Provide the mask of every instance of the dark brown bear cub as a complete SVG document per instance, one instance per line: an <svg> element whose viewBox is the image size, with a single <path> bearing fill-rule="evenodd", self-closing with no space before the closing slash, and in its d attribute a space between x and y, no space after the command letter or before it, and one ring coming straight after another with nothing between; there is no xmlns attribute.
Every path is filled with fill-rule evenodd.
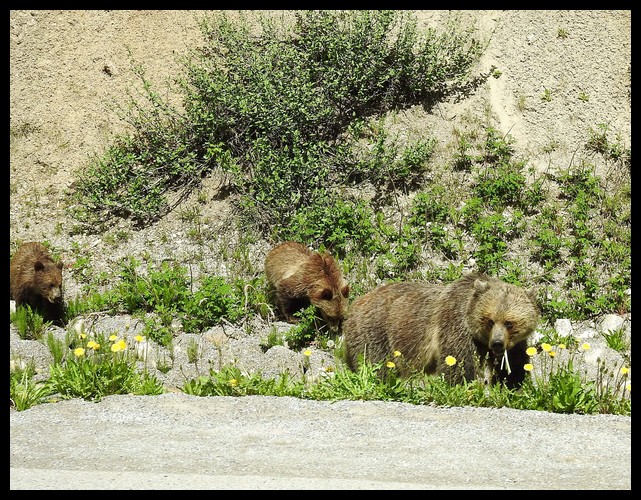
<svg viewBox="0 0 641 500"><path fill-rule="evenodd" d="M288 322L294 323L299 320L293 314L313 304L320 312L323 318L331 328L338 329L348 306L349 286L343 278L341 269L332 256L326 253L314 252L302 244L290 241L278 244L268 254L265 260L265 271L268 283L273 288L276 304L281 313Z"/></svg>
<svg viewBox="0 0 641 500"><path fill-rule="evenodd" d="M29 242L21 245L12 257L10 265L10 289L11 297L16 301L16 307L28 305L34 310L41 314L44 320L60 323L62 318L63 309L62 274L63 262L55 262L44 245L38 242Z"/></svg>
<svg viewBox="0 0 641 500"><path fill-rule="evenodd" d="M348 366L353 370L357 369L360 358L375 363L393 359L394 350L402 353L398 365L401 375L406 376L415 371L424 372L428 374L443 373L451 384L483 377L486 366L491 370L491 384L499 381L511 388L519 387L527 375L524 366L530 360L526 352L528 339L535 329L539 319L539 312L534 293L483 274L472 273L444 286L414 282L401 282L380 286L354 301L343 324L343 332ZM457 361L453 367L445 363L449 355Z"/></svg>

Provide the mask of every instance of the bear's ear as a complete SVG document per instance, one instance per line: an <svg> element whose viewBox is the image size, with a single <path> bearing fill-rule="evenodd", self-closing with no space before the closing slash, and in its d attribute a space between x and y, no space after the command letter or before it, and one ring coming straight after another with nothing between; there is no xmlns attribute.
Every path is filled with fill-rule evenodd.
<svg viewBox="0 0 641 500"><path fill-rule="evenodd" d="M350 286L348 285L344 285L341 290L343 297L348 298L350 290Z"/></svg>
<svg viewBox="0 0 641 500"><path fill-rule="evenodd" d="M44 271L45 267L43 263L39 260L37 260L34 264L34 269L36 272L43 271Z"/></svg>
<svg viewBox="0 0 641 500"><path fill-rule="evenodd" d="M540 303L539 298L539 294L543 287L539 286L533 286L526 290L527 294L529 297L533 302L535 304L539 305Z"/></svg>
<svg viewBox="0 0 641 500"><path fill-rule="evenodd" d="M333 298L333 294L331 289L326 288L321 292L320 297L323 300L330 300Z"/></svg>
<svg viewBox="0 0 641 500"><path fill-rule="evenodd" d="M476 291L480 293L484 292L489 289L489 283L486 281L479 278L477 278L474 282L474 287Z"/></svg>
<svg viewBox="0 0 641 500"><path fill-rule="evenodd" d="M57 267L61 270L62 270L64 265L62 261L58 261L56 264Z"/></svg>

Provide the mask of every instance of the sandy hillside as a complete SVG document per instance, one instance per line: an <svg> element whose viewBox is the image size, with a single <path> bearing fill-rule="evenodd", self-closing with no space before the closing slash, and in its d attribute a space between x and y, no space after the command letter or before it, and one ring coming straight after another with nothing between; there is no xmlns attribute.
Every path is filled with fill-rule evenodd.
<svg viewBox="0 0 641 500"><path fill-rule="evenodd" d="M126 92L138 83L131 69L131 61L144 64L148 76L162 91L164 83L177 75L181 65L175 59L201 42L198 21L204 11L10 11L10 145L11 241L45 238L64 250L73 238L63 233L56 237L52 232L57 223L66 226L61 203L61 192L73 182L75 172L86 164L88 155L99 152L126 126L114 113L112 102L123 104ZM606 123L629 148L631 124L631 11L466 11L485 35L494 34L481 66L483 71L495 65L502 73L500 79L490 78L486 86L464 102L440 104L434 114L425 116L421 109L406 112L406 127L442 135L445 145L451 138L451 131L471 116L493 113L502 131L515 137L518 151L541 170L554 163L566 164L585 142L590 128ZM434 25L447 13L443 11L417 11L420 21ZM547 89L551 95L549 102L540 98Z"/></svg>

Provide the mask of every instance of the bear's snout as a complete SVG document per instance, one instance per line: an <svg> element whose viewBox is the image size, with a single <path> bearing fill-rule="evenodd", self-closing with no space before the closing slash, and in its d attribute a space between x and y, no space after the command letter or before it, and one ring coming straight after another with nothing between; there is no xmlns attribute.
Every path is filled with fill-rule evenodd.
<svg viewBox="0 0 641 500"><path fill-rule="evenodd" d="M500 356L507 348L508 336L505 327L499 324L495 324L491 332L489 344L489 347L496 356Z"/></svg>
<svg viewBox="0 0 641 500"><path fill-rule="evenodd" d="M50 291L47 298L48 298L49 302L54 303L60 302L62 297L61 291L59 287L55 287L50 290Z"/></svg>
<svg viewBox="0 0 641 500"><path fill-rule="evenodd" d="M498 340L493 340L490 345L491 350L493 351L495 355L499 355L503 353L504 349L504 344L502 341Z"/></svg>

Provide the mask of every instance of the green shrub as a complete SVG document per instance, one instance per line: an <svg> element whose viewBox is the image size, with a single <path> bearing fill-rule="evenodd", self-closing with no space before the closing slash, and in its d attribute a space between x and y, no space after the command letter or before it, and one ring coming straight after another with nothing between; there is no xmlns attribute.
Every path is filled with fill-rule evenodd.
<svg viewBox="0 0 641 500"><path fill-rule="evenodd" d="M141 80L144 102L133 99L124 117L132 125L134 133L118 139L104 154L95 158L80 174L75 186L73 215L89 230L101 228L111 217L129 217L141 226L155 221L170 209L166 194L175 191L180 199L198 186L200 177L217 169L228 174L234 190L239 194L241 211L264 232L278 223L286 226L300 209L321 207L334 188L354 175L380 182L408 183L420 172L434 145L429 139L405 146L397 160L397 145L387 143L383 134L374 139L375 149L370 158L357 159L354 147L359 123L368 118L416 104L431 105L450 96L464 95L488 77L470 75L485 47L458 18L452 18L441 30L418 31L416 20L408 11L296 11L288 21L260 16L253 31L243 12L235 17L224 11L202 18L201 27L205 44L184 61L184 73L179 79L185 112L180 113L164 101L146 78L142 66L133 66Z"/></svg>

